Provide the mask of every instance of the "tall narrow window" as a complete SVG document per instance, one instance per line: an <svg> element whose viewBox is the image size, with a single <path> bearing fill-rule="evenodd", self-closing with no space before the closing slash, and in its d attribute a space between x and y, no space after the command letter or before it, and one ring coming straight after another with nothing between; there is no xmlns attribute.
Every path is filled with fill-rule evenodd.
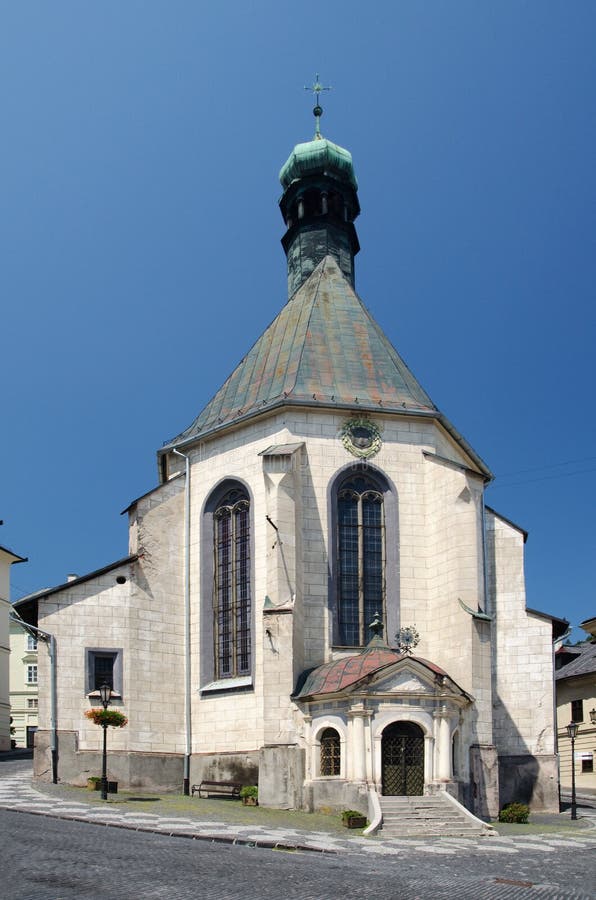
<svg viewBox="0 0 596 900"><path fill-rule="evenodd" d="M37 665L33 664L27 666L27 675L26 680L27 684L38 684L38 669Z"/></svg>
<svg viewBox="0 0 596 900"><path fill-rule="evenodd" d="M347 646L364 646L368 641L369 636L368 627L377 611L384 616L385 586L385 534L383 494L375 480L367 475L356 475L343 483L338 493L337 520L338 554L338 615L340 644Z"/></svg>
<svg viewBox="0 0 596 900"><path fill-rule="evenodd" d="M214 544L215 554L214 577L214 613L215 677L219 679L236 677L250 674L251 658L250 633L251 607L250 574L250 511L248 498L243 491L234 488L225 495L214 512Z"/></svg>
<svg viewBox="0 0 596 900"><path fill-rule="evenodd" d="M575 723L579 723L584 721L583 708L583 700L581 699L571 700L571 721Z"/></svg>
<svg viewBox="0 0 596 900"><path fill-rule="evenodd" d="M321 776L336 776L340 775L341 767L341 747L339 734L334 728L326 728L322 733L320 740L320 772Z"/></svg>

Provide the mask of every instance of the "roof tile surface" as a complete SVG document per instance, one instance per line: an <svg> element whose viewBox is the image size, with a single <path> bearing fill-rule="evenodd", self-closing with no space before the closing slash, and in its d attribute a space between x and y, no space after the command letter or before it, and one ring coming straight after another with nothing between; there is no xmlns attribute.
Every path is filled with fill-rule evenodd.
<svg viewBox="0 0 596 900"><path fill-rule="evenodd" d="M292 297L192 424L171 443L198 437L231 423L240 418L266 410L286 400L326 406L334 404L355 405L364 409L404 409L435 411L436 407L363 304L333 258L327 255Z"/></svg>

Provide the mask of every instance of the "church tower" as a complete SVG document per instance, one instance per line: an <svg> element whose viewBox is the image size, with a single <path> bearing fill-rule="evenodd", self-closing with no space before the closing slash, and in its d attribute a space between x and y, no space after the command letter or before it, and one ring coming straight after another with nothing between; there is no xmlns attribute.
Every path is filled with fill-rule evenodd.
<svg viewBox="0 0 596 900"><path fill-rule="evenodd" d="M280 203L280 208L287 230L282 240L288 263L288 295L292 295L312 273L318 264L327 256L333 257L346 279L354 287L354 259L360 248L354 222L360 212L357 194L358 187L351 156L348 151L322 136L320 130L321 106L317 103L314 109L316 132L312 141L296 145L280 172L280 181L284 190Z"/></svg>

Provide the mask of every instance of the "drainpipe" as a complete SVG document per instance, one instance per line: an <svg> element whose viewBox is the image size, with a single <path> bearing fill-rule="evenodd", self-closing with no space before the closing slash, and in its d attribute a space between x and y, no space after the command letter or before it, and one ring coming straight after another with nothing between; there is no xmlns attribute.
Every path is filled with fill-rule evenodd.
<svg viewBox="0 0 596 900"><path fill-rule="evenodd" d="M52 781L55 785L58 781L57 723L57 691L56 658L56 641L55 636L25 622L17 612L13 610L9 617L29 633L34 632L48 647L50 666L50 744L52 767Z"/></svg>
<svg viewBox="0 0 596 900"><path fill-rule="evenodd" d="M185 459L185 488L184 501L185 505L184 524L184 624L185 646L185 684L184 688L185 744L185 750L183 780L183 793L188 796L190 792L190 765L192 732L191 731L191 647L190 624L190 457L173 447L173 453Z"/></svg>

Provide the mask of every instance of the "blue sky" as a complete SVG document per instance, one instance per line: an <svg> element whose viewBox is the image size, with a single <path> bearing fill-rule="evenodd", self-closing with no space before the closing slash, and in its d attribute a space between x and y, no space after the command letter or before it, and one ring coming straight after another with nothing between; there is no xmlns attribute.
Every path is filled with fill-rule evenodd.
<svg viewBox="0 0 596 900"><path fill-rule="evenodd" d="M190 423L287 299L277 173L294 145L313 133L312 97L303 90L316 73L335 89L324 97L323 133L352 151L360 187L358 292L435 402L491 467L496 476L486 501L530 532L526 550L528 605L578 622L594 614L596 433L593 415L596 258L596 5L590 1L353 2L297 5L279 2L55 2L0 3L0 96L2 112L0 246L2 420L0 542L30 559L13 569L13 597L64 581L67 573L85 574L127 553L126 519L119 512L156 483L155 449Z"/></svg>

